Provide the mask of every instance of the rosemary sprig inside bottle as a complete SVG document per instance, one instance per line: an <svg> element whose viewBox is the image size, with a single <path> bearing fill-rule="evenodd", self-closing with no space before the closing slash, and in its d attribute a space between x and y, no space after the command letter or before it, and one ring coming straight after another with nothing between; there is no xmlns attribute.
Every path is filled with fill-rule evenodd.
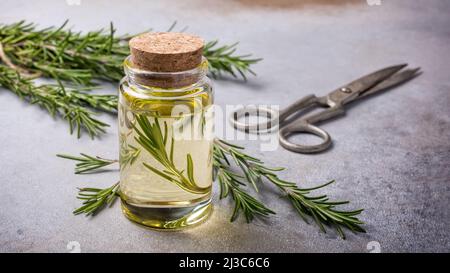
<svg viewBox="0 0 450 273"><path fill-rule="evenodd" d="M130 144L126 144L126 147L122 149L120 149L120 154L119 161L121 168L126 168L126 167L134 164L134 163L140 155L141 151L140 149Z"/></svg>
<svg viewBox="0 0 450 273"><path fill-rule="evenodd" d="M345 239L344 227L354 232L365 232L361 225L365 224L356 217L364 210L347 210L337 209L338 206L348 204L350 201L330 201L327 195L314 196L310 195L313 191L324 187L334 182L332 181L316 187L308 188L300 188L293 182L286 181L278 177L275 172L283 170L283 168L272 168L265 166L263 162L259 159L244 153L244 148L224 141L219 139L215 139L214 144L214 159L213 164L220 190L220 198L231 197L234 202L234 209L230 221L234 221L242 211L247 222L251 222L256 217L265 217L275 213L264 204L248 192L245 188L246 184L251 185L257 189L260 183L269 182L278 187L283 194L284 197L288 199L293 207L304 221L309 223L309 218L313 220L323 232L326 232L326 226L333 227L341 237ZM232 161L241 169L242 173L233 170L232 165ZM70 159L70 155L66 158ZM99 205L99 209L103 207Z"/></svg>
<svg viewBox="0 0 450 273"><path fill-rule="evenodd" d="M198 186L194 179L193 161L191 155L187 153L187 162L186 171L187 175L184 174L184 170L179 170L175 165L173 157L174 153L174 141L173 136L170 141L170 150L168 154L166 150L166 145L168 145L168 132L167 123L164 122L164 134L157 118L154 118L154 122L150 123L146 116L140 115L136 115L136 120L140 127L134 126L134 129L138 136L134 139L156 160L165 168L161 171L147 163L143 163L146 168L158 175L164 179L177 185L181 188L191 193L202 194L208 192L210 188L202 188Z"/></svg>

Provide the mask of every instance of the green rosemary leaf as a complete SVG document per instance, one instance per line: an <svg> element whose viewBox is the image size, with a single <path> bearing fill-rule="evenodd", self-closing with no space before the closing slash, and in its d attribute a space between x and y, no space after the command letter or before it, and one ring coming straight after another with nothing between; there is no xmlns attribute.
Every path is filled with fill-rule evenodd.
<svg viewBox="0 0 450 273"><path fill-rule="evenodd" d="M221 144L225 144L226 147L231 147L236 149L243 150L244 148L244 147L236 145L237 144L233 144L221 139L217 138L216 137L215 142ZM216 147L220 148L223 146L218 146Z"/></svg>
<svg viewBox="0 0 450 273"><path fill-rule="evenodd" d="M328 182L323 184L316 187L308 188L302 188L301 191L307 191L307 192L319 189L327 186L335 182L335 180L332 180Z"/></svg>
<svg viewBox="0 0 450 273"><path fill-rule="evenodd" d="M167 143L168 133L168 127L166 122L164 122L164 128L163 141L164 147Z"/></svg>
<svg viewBox="0 0 450 273"><path fill-rule="evenodd" d="M73 160L80 162L76 164L75 170L75 174L78 174L87 173L93 170L96 170L112 164L119 162L116 160L107 159L99 157L94 157L81 153L81 157L74 156L62 154L57 154L58 157Z"/></svg>
<svg viewBox="0 0 450 273"><path fill-rule="evenodd" d="M190 154L187 154L187 169L188 177L191 182L195 183L194 180L193 162L192 158Z"/></svg>
<svg viewBox="0 0 450 273"><path fill-rule="evenodd" d="M175 183L176 181L176 180L167 174L163 172L162 172L146 163L143 163L144 166L156 174L162 177L162 178Z"/></svg>
<svg viewBox="0 0 450 273"><path fill-rule="evenodd" d="M171 162L173 162L174 150L174 138L173 135L171 139L170 154L170 158L169 158Z"/></svg>
<svg viewBox="0 0 450 273"><path fill-rule="evenodd" d="M174 21L170 27L168 28L167 32L171 32L175 27L177 25L177 21Z"/></svg>
<svg viewBox="0 0 450 273"><path fill-rule="evenodd" d="M118 182L110 187L105 189L89 188L79 188L78 198L84 200L82 206L72 212L76 215L84 213L87 216L94 215L107 205L110 206L113 204L119 194L119 184ZM86 193L94 192L94 194L86 194Z"/></svg>
<svg viewBox="0 0 450 273"><path fill-rule="evenodd" d="M122 141L121 145L119 161L120 163L120 167L123 168L133 165L136 160L140 156L141 150L136 147L132 146L134 145L127 144Z"/></svg>

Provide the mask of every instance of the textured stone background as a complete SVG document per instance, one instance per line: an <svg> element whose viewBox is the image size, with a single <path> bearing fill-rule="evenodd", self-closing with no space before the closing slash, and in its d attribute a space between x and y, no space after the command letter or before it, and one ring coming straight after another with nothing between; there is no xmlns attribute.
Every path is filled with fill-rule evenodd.
<svg viewBox="0 0 450 273"><path fill-rule="evenodd" d="M315 225L307 225L299 219L289 205L270 192L260 197L278 213L265 223L258 221L248 225L242 220L229 224L230 204L226 201L216 202L214 213L207 223L183 232L158 232L146 230L131 223L122 216L118 206L103 212L93 219L72 216L71 211L80 204L75 198L76 186L106 186L117 180L118 174L113 171L91 176L74 176L72 163L55 157L56 153L88 152L109 157L116 157L118 147L115 120L112 116L103 116L112 126L101 140L79 139L69 135L67 125L59 120L53 120L42 110L21 101L8 91L0 88L0 152L0 251L39 252L67 252L66 246L69 241L79 241L82 252L115 251L177 252L181 251L222 252L283 252L367 252L366 245L371 241L378 241L383 252L430 252L450 250L449 184L450 176L450 30L450 1L382 1L382 6L368 6L364 0L344 1L188 1L81 1L81 5L68 5L71 1L3 1L0 5L0 22L9 23L24 19L37 22L44 26L60 24L68 17L77 30L88 30L108 25L112 20L120 32L138 32L152 27L157 30L165 30L174 20L208 40L218 38L227 43L240 41L240 53L253 53L265 60L253 68L259 75L245 84L230 80L215 81L218 105L245 103L280 104L282 108L295 99L310 93L322 94L363 74L384 66L403 62L422 67L425 73L414 81L351 107L346 116L323 125L334 138L334 149L320 155L300 155L280 149L269 153L260 153L258 141L242 141L250 152L263 158L270 164L289 167L282 176L309 187L335 178L338 182L324 190L334 198L352 200L351 208L365 208L362 218L367 224L367 235L349 235L345 242L332 233L321 234ZM116 85L105 84L105 92L116 93Z"/></svg>

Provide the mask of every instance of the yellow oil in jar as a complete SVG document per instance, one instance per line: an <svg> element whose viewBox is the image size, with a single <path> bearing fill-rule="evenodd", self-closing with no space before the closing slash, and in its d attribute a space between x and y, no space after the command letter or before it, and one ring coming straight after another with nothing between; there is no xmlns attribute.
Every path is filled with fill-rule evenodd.
<svg viewBox="0 0 450 273"><path fill-rule="evenodd" d="M213 133L213 103L211 87L208 83L194 85L190 88L172 90L154 88L150 90L144 87L123 82L120 87L119 116L120 162L121 173L120 178L120 187L123 212L129 219L149 227L163 229L175 229L199 223L207 217L211 210L212 165Z"/></svg>

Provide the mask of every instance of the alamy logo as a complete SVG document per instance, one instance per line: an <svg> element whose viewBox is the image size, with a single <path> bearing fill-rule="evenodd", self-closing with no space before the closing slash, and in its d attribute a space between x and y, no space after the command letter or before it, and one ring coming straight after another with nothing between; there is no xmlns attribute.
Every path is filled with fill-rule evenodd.
<svg viewBox="0 0 450 273"><path fill-rule="evenodd" d="M72 6L76 5L77 6L81 5L81 0L66 0L67 5Z"/></svg>
<svg viewBox="0 0 450 273"><path fill-rule="evenodd" d="M68 242L66 247L69 252L72 253L81 253L81 249L80 244L78 241L71 241L69 242Z"/></svg>
<svg viewBox="0 0 450 273"><path fill-rule="evenodd" d="M370 6L378 6L382 4L381 1L382 0L366 0L367 4Z"/></svg>
<svg viewBox="0 0 450 273"><path fill-rule="evenodd" d="M367 245L366 247L370 254L371 253L381 253L381 244L377 241L370 241Z"/></svg>

